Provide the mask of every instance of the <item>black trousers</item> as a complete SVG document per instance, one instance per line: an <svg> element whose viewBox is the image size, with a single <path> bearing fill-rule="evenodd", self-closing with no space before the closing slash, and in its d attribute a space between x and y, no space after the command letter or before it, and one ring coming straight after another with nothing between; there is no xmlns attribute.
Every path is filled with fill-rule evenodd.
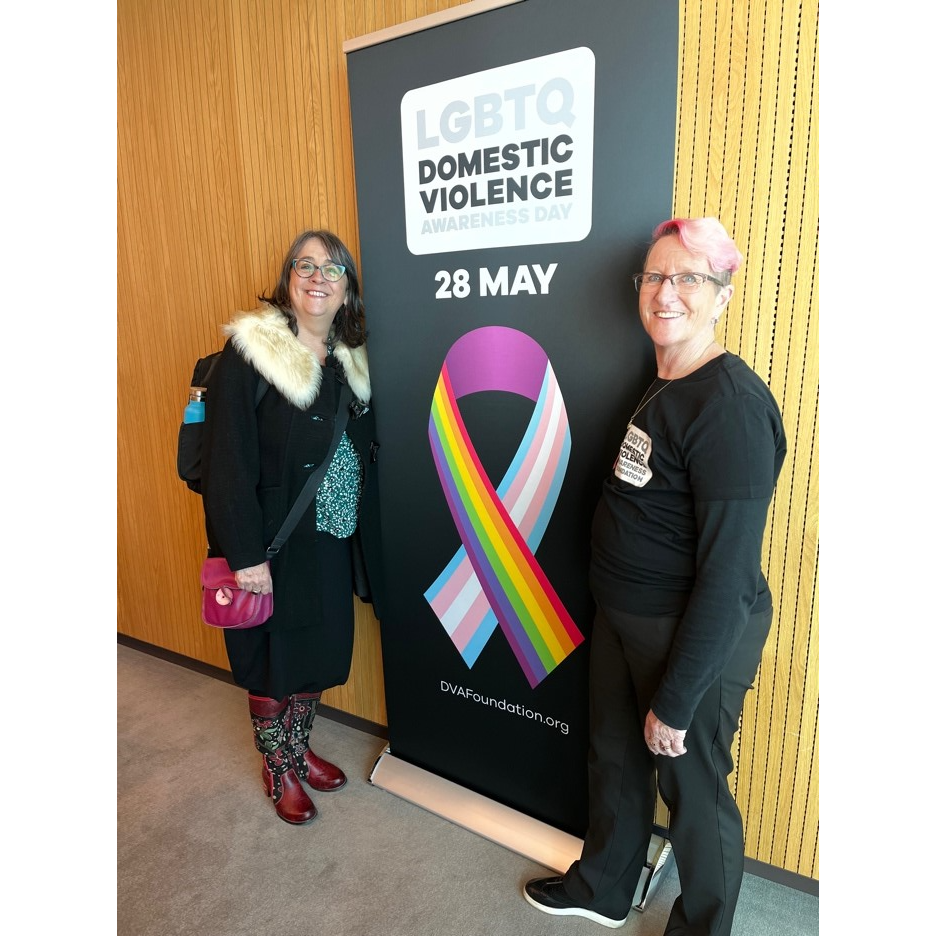
<svg viewBox="0 0 936 936"><path fill-rule="evenodd" d="M681 886L665 931L668 936L729 936L742 881L744 853L742 818L726 781L733 768L731 750L746 693L752 686L771 624L772 609L753 615L724 671L703 696L686 735L687 754L674 758L653 755L646 747L642 728L654 693L662 677L679 619L639 617L599 606L591 639L590 676L589 824L581 857L565 874L565 890L576 903L615 919L622 919L630 909L646 859L652 830L657 788L670 811L669 833Z"/></svg>

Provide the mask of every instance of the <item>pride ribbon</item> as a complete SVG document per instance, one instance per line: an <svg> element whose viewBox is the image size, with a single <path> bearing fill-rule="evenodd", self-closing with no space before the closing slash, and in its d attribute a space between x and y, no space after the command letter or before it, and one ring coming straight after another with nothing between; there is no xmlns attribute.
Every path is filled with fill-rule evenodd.
<svg viewBox="0 0 936 936"><path fill-rule="evenodd" d="M470 668L499 623L531 687L535 687L585 639L563 605L534 556L554 508L568 464L571 442L567 415L556 377L544 350L526 334L510 328L495 326L474 329L455 342L445 358L433 397L428 430L431 448L445 497L463 544L424 596ZM535 402L535 408L517 452L495 491L465 429L457 401L468 394L492 390L515 393Z"/></svg>

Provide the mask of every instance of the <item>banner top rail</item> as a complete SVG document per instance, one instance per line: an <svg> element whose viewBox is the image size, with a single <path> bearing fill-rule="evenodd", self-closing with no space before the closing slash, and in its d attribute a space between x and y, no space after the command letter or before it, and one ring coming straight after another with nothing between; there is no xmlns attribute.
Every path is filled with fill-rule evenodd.
<svg viewBox="0 0 936 936"><path fill-rule="evenodd" d="M524 1L525 0L470 0L470 2L370 33L344 41L342 48L345 54L418 32L505 6Z"/></svg>

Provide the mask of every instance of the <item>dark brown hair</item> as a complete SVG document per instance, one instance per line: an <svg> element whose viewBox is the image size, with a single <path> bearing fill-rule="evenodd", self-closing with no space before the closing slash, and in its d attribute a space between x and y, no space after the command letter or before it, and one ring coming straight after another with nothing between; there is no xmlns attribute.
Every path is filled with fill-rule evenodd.
<svg viewBox="0 0 936 936"><path fill-rule="evenodd" d="M297 328L295 314L291 308L289 287L293 260L300 257L302 248L307 241L314 238L321 241L329 258L334 262L344 266L347 279L347 288L344 305L337 312L333 324L336 339L353 348L362 345L366 338L364 305L355 261L345 244L332 232L325 230L307 230L296 236L285 257L279 279L271 294L258 296L259 300L276 306L287 316L291 330L296 334Z"/></svg>

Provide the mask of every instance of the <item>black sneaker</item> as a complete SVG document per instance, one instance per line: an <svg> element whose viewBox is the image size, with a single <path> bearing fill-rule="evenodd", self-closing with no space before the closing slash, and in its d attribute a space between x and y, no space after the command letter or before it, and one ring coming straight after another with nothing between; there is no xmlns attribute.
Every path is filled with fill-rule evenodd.
<svg viewBox="0 0 936 936"><path fill-rule="evenodd" d="M588 919L609 928L621 928L625 923L627 918L616 920L579 906L574 905L565 892L562 876L530 880L524 887L524 897L529 904L548 914L578 916Z"/></svg>

